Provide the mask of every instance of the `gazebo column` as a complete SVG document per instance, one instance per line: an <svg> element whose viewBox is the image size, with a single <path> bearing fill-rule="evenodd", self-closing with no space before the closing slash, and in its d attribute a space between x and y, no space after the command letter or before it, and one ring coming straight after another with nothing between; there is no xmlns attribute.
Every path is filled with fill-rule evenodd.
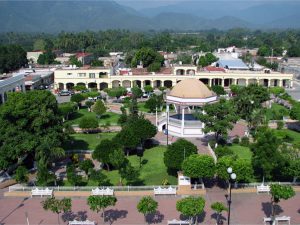
<svg viewBox="0 0 300 225"><path fill-rule="evenodd" d="M184 115L185 109L183 106L182 111L182 116L181 129L181 136L185 135L184 134Z"/></svg>

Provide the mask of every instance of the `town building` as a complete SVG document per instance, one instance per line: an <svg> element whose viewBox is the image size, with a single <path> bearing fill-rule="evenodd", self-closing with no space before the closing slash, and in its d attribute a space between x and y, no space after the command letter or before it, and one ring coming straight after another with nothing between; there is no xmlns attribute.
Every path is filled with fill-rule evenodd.
<svg viewBox="0 0 300 225"><path fill-rule="evenodd" d="M224 72L220 71L206 71L193 65L176 65L169 68L162 68L162 70L158 72L147 72L147 68L135 68L127 69L122 72L116 72L110 67L71 68L69 67L57 69L54 73L54 85L55 89L69 89L79 84L87 87L88 88L97 88L101 90L108 88L117 87L121 86L127 88L132 87L136 85L142 88L146 85L150 85L155 88L158 87L171 87L180 81L191 78L195 78L209 86L216 85L220 85L228 89L232 84L245 86L249 84L256 83L268 87L279 86L288 88L293 86L293 74L282 73L271 71L267 71L270 73L265 73L265 71L233 70L224 69Z"/></svg>
<svg viewBox="0 0 300 225"><path fill-rule="evenodd" d="M36 64L38 59L40 55L44 53L44 51L40 50L35 50L37 51L33 51L27 52L27 59L29 63L33 63Z"/></svg>
<svg viewBox="0 0 300 225"><path fill-rule="evenodd" d="M5 77L0 77L0 104L3 104L7 99L7 94L10 92L25 91L25 81L24 76L23 74L19 74L17 75Z"/></svg>

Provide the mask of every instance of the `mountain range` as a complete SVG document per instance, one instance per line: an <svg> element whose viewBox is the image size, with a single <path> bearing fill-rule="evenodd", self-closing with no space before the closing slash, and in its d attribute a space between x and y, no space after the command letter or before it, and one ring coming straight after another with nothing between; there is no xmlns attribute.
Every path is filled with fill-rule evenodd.
<svg viewBox="0 0 300 225"><path fill-rule="evenodd" d="M291 28L300 28L300 2L277 1L273 2L243 1L189 1L179 2L165 6L161 6L153 8L146 8L137 10L127 5L119 4L123 1L118 2L111 0L75 1L48 1L0 1L0 32L41 32L54 33L62 31L77 31L94 30L119 29L126 29L139 31L158 30L196 31L214 28L224 30L239 27L254 29L269 29L278 28L282 29Z"/></svg>

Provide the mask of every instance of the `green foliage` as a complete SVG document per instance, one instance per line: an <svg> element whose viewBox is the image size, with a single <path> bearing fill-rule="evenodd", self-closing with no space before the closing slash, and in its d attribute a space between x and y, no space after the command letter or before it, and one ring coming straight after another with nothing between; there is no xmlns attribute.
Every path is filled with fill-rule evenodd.
<svg viewBox="0 0 300 225"><path fill-rule="evenodd" d="M248 147L250 143L249 140L250 139L246 136L244 136L241 138L241 142L240 145L246 147Z"/></svg>
<svg viewBox="0 0 300 225"><path fill-rule="evenodd" d="M72 65L76 65L78 67L82 67L83 66L82 62L77 59L76 56L71 56L69 59L69 64Z"/></svg>
<svg viewBox="0 0 300 225"><path fill-rule="evenodd" d="M82 177L79 175L77 175L76 168L74 165L69 165L71 166L68 166L66 170L67 178L69 182L71 185L76 186L80 185L82 181Z"/></svg>
<svg viewBox="0 0 300 225"><path fill-rule="evenodd" d="M93 164L92 160L88 159L86 159L84 160L79 163L79 168L85 172L87 175L89 171L89 170L93 168L94 168L94 164Z"/></svg>
<svg viewBox="0 0 300 225"><path fill-rule="evenodd" d="M239 144L240 140L238 136L236 136L232 141L233 144Z"/></svg>
<svg viewBox="0 0 300 225"><path fill-rule="evenodd" d="M208 104L203 107L203 109L205 113L201 113L195 116L198 117L205 125L205 126L203 130L205 133L214 132L216 141L218 141L220 136L224 138L227 137L228 131L232 129L233 127L233 123L236 123L238 116L237 116L234 108L230 102L225 100L226 99L220 99L220 101L216 103L212 104Z"/></svg>
<svg viewBox="0 0 300 225"><path fill-rule="evenodd" d="M140 64L141 61L144 67L146 67L150 66L152 64L157 64L158 62L160 65L161 66L164 60L163 56L161 55L157 52L150 48L144 48L146 47L142 48L136 52L131 62L131 66L134 67L135 67ZM155 69L156 67L156 65L154 67ZM152 66L153 67L153 65Z"/></svg>
<svg viewBox="0 0 300 225"><path fill-rule="evenodd" d="M40 54L38 58L37 63L41 65L46 65L58 63L55 61L55 57L56 57L54 53L50 50L48 50L42 54Z"/></svg>
<svg viewBox="0 0 300 225"><path fill-rule="evenodd" d="M148 93L151 92L153 92L153 87L151 85L148 85L144 86L144 91Z"/></svg>
<svg viewBox="0 0 300 225"><path fill-rule="evenodd" d="M215 166L214 159L210 156L206 155L202 155L195 154L191 155L183 161L182 165L182 169L185 176L188 176L192 178L210 178L214 177L215 171Z"/></svg>
<svg viewBox="0 0 300 225"><path fill-rule="evenodd" d="M95 59L91 61L91 66L94 67L103 67L103 61Z"/></svg>
<svg viewBox="0 0 300 225"><path fill-rule="evenodd" d="M17 45L9 45L3 46L5 45L0 45L0 74L5 73L9 73L7 72L13 71L25 66L27 63L27 56L26 52L21 46Z"/></svg>
<svg viewBox="0 0 300 225"><path fill-rule="evenodd" d="M181 170L184 159L189 157L189 156L193 154L197 154L197 146L196 146L192 143L184 139L178 139L177 141L168 146L167 150L164 154L164 162L167 168L173 170L177 170L175 171Z"/></svg>
<svg viewBox="0 0 300 225"><path fill-rule="evenodd" d="M203 212L205 205L205 200L201 197L188 197L181 199L176 202L176 208L182 215L187 216L190 218L190 221L195 217L203 213Z"/></svg>
<svg viewBox="0 0 300 225"><path fill-rule="evenodd" d="M293 177L296 178L300 178L300 158L296 158L298 159L291 160L289 167L287 169L288 175Z"/></svg>
<svg viewBox="0 0 300 225"><path fill-rule="evenodd" d="M90 109L94 104L94 102L92 101L85 101L85 106L89 108Z"/></svg>
<svg viewBox="0 0 300 225"><path fill-rule="evenodd" d="M114 97L119 98L119 97L124 95L128 92L127 91L124 87L119 87L115 88L107 89L107 93L110 97Z"/></svg>
<svg viewBox="0 0 300 225"><path fill-rule="evenodd" d="M140 143L140 141L139 137L135 134L134 130L127 126L124 126L121 131L116 135L115 140L117 142L125 148L133 148L137 147Z"/></svg>
<svg viewBox="0 0 300 225"><path fill-rule="evenodd" d="M119 144L113 140L105 139L101 141L99 145L96 146L96 148L92 154L92 157L100 162L104 163L107 167L108 171L109 169L109 165L111 162L111 158L110 154L112 154L115 150L119 149Z"/></svg>
<svg viewBox="0 0 300 225"><path fill-rule="evenodd" d="M29 154L33 156L35 161L42 159L45 164L52 161L54 157L54 150L62 144L65 139L65 135L63 132L63 127L62 120L55 97L49 91L31 91L26 93L20 92L10 93L8 100L5 104L0 107L0 168L5 169L10 165L14 164L20 159Z"/></svg>
<svg viewBox="0 0 300 225"><path fill-rule="evenodd" d="M129 185L135 185L139 180L139 174L140 176L139 170L135 169L131 164L129 161L125 160L125 163L121 166L123 167L119 168L119 173L122 179L126 179L126 184ZM122 183L122 180L121 181Z"/></svg>
<svg viewBox="0 0 300 225"><path fill-rule="evenodd" d="M160 71L161 66L161 62L155 62L151 63L147 68L147 71L150 72L156 72Z"/></svg>
<svg viewBox="0 0 300 225"><path fill-rule="evenodd" d="M144 214L146 221L146 216L147 214L151 214L155 213L158 207L158 202L156 202L153 198L149 196L146 196L141 198L137 205L137 209L140 213Z"/></svg>
<svg viewBox="0 0 300 225"><path fill-rule="evenodd" d="M59 110L61 115L67 120L68 120L70 115L76 111L76 105L72 102L64 102L66 103L62 103L58 105Z"/></svg>
<svg viewBox="0 0 300 225"><path fill-rule="evenodd" d="M300 103L296 103L298 104L294 104L290 112L290 114L291 118L296 120L300 121Z"/></svg>
<svg viewBox="0 0 300 225"><path fill-rule="evenodd" d="M38 186L47 186L47 185L55 183L56 179L56 178L55 174L51 173L50 172L47 166L47 164L45 164L44 160L39 160L38 163L38 167L37 165L38 170L36 180L37 178L37 182L36 182Z"/></svg>
<svg viewBox="0 0 300 225"><path fill-rule="evenodd" d="M282 121L277 121L277 129L279 130L283 129L284 125L284 122Z"/></svg>
<svg viewBox="0 0 300 225"><path fill-rule="evenodd" d="M225 156L232 156L234 154L233 151L226 146L224 146L218 145L217 149L216 147L214 151L218 159L219 158Z"/></svg>
<svg viewBox="0 0 300 225"><path fill-rule="evenodd" d="M89 180L96 182L98 186L111 186L111 185L107 176L100 171L102 170L97 171L93 169L90 169L88 173L89 173Z"/></svg>
<svg viewBox="0 0 300 225"><path fill-rule="evenodd" d="M48 198L40 203L42 204L44 210L48 211L49 210L58 215L58 222L60 225L59 214L63 212L65 213L71 211L72 205L72 200L69 198L57 199L54 197L50 197L52 198Z"/></svg>
<svg viewBox="0 0 300 225"><path fill-rule="evenodd" d="M213 85L211 88L212 91L215 92L218 96L221 95L225 95L226 93L226 92L222 86L218 85Z"/></svg>
<svg viewBox="0 0 300 225"><path fill-rule="evenodd" d="M230 156L226 156L219 158L216 164L216 173L218 177L219 178L223 180L228 180L229 178L229 176L227 172L227 168L232 167L233 162L233 158ZM237 172L235 171L234 171L235 173Z"/></svg>
<svg viewBox="0 0 300 225"><path fill-rule="evenodd" d="M83 117L82 117L79 123L79 127L84 130L89 131L91 129L95 129L99 127L97 119L93 117L85 116Z"/></svg>
<svg viewBox="0 0 300 225"><path fill-rule="evenodd" d="M237 176L236 179L237 182L247 183L252 181L254 177L254 173L252 165L250 160L242 159L235 159L237 160L233 161L232 167L234 172L235 172Z"/></svg>
<svg viewBox="0 0 300 225"><path fill-rule="evenodd" d="M217 220L216 218L217 224L220 224L220 218L223 210L224 211L228 211L228 208L221 202L215 202L211 204L211 209L213 209L217 214Z"/></svg>
<svg viewBox="0 0 300 225"><path fill-rule="evenodd" d="M181 54L180 53L177 57L177 60L174 62L180 62L181 60L182 64L192 64L192 55L184 53Z"/></svg>
<svg viewBox="0 0 300 225"><path fill-rule="evenodd" d="M264 177L268 179L276 179L276 177L280 176L280 168L284 168L285 162L283 157L278 150L280 143L279 139L275 136L272 130L266 129L268 130L263 130L259 131L256 137L256 143L250 146L253 153L252 162L253 167L256 175L260 177Z"/></svg>
<svg viewBox="0 0 300 225"><path fill-rule="evenodd" d="M86 86L84 85L76 85L75 87L74 85L74 90L79 91L87 90Z"/></svg>
<svg viewBox="0 0 300 225"><path fill-rule="evenodd" d="M73 102L74 102L78 104L84 100L86 98L81 94L75 94L71 96L70 101Z"/></svg>
<svg viewBox="0 0 300 225"><path fill-rule="evenodd" d="M269 89L270 93L276 95L274 96L279 96L281 94L285 93L285 89L282 87L270 87Z"/></svg>
<svg viewBox="0 0 300 225"><path fill-rule="evenodd" d="M146 101L145 105L145 108L149 109L149 112L155 112L156 108L159 110L161 109L164 103L163 96L164 95L153 95Z"/></svg>
<svg viewBox="0 0 300 225"><path fill-rule="evenodd" d="M131 88L132 93L134 98L141 98L143 94L143 91L137 86L135 86Z"/></svg>
<svg viewBox="0 0 300 225"><path fill-rule="evenodd" d="M204 67L209 65L218 60L217 56L216 58L212 53L207 53L203 56L200 56L199 60L198 65Z"/></svg>
<svg viewBox="0 0 300 225"><path fill-rule="evenodd" d="M92 211L96 211L98 214L101 210L102 212L103 222L105 222L105 209L110 206L115 206L116 202L117 202L117 198L113 196L89 196L87 200L87 203Z"/></svg>
<svg viewBox="0 0 300 225"><path fill-rule="evenodd" d="M27 169L23 166L19 166L15 172L15 180L19 183L26 183L28 180L28 173Z"/></svg>
<svg viewBox="0 0 300 225"><path fill-rule="evenodd" d="M97 100L92 109L93 111L93 113L94 111L99 119L105 112L106 114L106 111L107 109L102 100Z"/></svg>

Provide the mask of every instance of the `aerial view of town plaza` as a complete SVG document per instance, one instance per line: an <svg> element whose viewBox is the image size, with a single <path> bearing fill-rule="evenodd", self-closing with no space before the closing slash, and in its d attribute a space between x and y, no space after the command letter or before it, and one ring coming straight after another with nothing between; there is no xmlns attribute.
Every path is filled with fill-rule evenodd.
<svg viewBox="0 0 300 225"><path fill-rule="evenodd" d="M18 1L2 0L0 7L0 225L138 225L142 224L173 225L194 225L198 224L223 225L300 225L300 9L300 2L294 1L171 0L167 1L134 0L54 1Z"/></svg>

